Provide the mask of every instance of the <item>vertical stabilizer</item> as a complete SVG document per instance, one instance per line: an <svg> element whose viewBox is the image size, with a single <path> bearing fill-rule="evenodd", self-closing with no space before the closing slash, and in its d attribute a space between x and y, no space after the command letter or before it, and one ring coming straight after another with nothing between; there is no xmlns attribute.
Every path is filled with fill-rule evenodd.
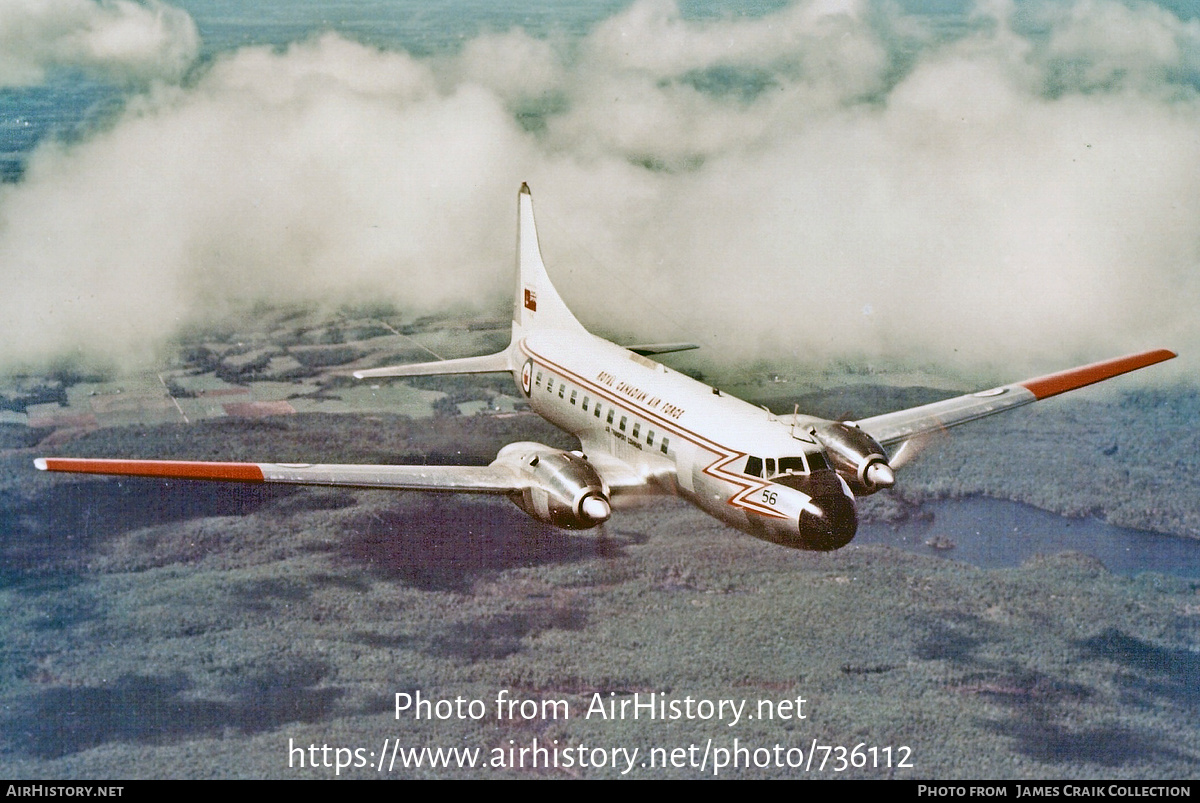
<svg viewBox="0 0 1200 803"><path fill-rule="evenodd" d="M521 336L535 329L556 329L574 331L584 331L583 327L569 310L548 278L541 254L536 229L531 194L528 185L523 183L518 195L518 218L517 261L518 273L513 320L513 343L517 342Z"/></svg>
<svg viewBox="0 0 1200 803"><path fill-rule="evenodd" d="M513 316L512 340L505 350L491 355L391 366L355 371L354 376L361 379L365 378L511 372L516 382L528 392L521 373L521 366L524 360L519 351L519 344L522 338L534 330L554 330L576 332L586 331L569 310L548 278L540 251L533 212L531 194L528 185L523 183L518 194L517 282Z"/></svg>

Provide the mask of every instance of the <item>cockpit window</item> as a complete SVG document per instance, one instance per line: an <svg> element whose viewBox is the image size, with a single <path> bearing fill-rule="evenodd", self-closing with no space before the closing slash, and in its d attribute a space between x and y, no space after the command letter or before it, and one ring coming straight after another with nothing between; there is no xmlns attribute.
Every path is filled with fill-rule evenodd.
<svg viewBox="0 0 1200 803"><path fill-rule="evenodd" d="M806 467L802 457L784 457L779 459L778 466L780 474L795 473L806 473Z"/></svg>
<svg viewBox="0 0 1200 803"><path fill-rule="evenodd" d="M807 455L782 457L777 459L748 456L744 473L755 477L770 478L792 474L805 474L811 472L828 470L829 466L822 453L812 453Z"/></svg>

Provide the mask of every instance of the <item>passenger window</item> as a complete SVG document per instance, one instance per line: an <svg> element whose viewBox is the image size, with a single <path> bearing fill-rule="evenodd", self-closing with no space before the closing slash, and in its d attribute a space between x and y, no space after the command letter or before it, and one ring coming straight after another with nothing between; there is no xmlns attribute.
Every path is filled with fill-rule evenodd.
<svg viewBox="0 0 1200 803"><path fill-rule="evenodd" d="M546 383L546 388L548 392L553 392L553 378L548 377Z"/></svg>
<svg viewBox="0 0 1200 803"><path fill-rule="evenodd" d="M633 438L638 438L640 431L640 422L635 422L631 433Z"/></svg>
<svg viewBox="0 0 1200 803"><path fill-rule="evenodd" d="M560 383L559 390L558 394L559 398L563 398L565 393L566 388L565 383Z"/></svg>
<svg viewBox="0 0 1200 803"><path fill-rule="evenodd" d="M762 477L762 462L761 458L752 456L748 458L745 473L751 476L758 477Z"/></svg>
<svg viewBox="0 0 1200 803"><path fill-rule="evenodd" d="M583 411L587 411L589 408L589 398L586 394L583 398L581 406Z"/></svg>
<svg viewBox="0 0 1200 803"><path fill-rule="evenodd" d="M669 438L664 437L660 446L660 450L663 454L667 454L668 452Z"/></svg>
<svg viewBox="0 0 1200 803"><path fill-rule="evenodd" d="M612 424L614 420L615 412L611 407L608 412L606 420L608 424Z"/></svg>
<svg viewBox="0 0 1200 803"><path fill-rule="evenodd" d="M597 419L601 417L602 407L601 403L597 402L594 411L594 415Z"/></svg>
<svg viewBox="0 0 1200 803"><path fill-rule="evenodd" d="M573 406L576 404L577 390L573 389L570 398L570 402Z"/></svg>
<svg viewBox="0 0 1200 803"><path fill-rule="evenodd" d="M624 432L626 430L627 420L627 416L622 416L620 420L619 427L620 431Z"/></svg>
<svg viewBox="0 0 1200 803"><path fill-rule="evenodd" d="M541 371L538 371L536 375L535 386L540 387L542 381L543 375Z"/></svg>
<svg viewBox="0 0 1200 803"><path fill-rule="evenodd" d="M654 440L655 434L653 430L649 430L647 434L647 445L652 446L654 445Z"/></svg>

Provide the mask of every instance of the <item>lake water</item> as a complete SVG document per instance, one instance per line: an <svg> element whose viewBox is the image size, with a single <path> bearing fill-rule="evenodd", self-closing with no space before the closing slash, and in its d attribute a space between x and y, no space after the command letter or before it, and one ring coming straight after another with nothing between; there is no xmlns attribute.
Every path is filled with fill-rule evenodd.
<svg viewBox="0 0 1200 803"><path fill-rule="evenodd" d="M1089 555L1101 561L1113 573L1130 576L1146 572L1156 572L1191 579L1200 579L1200 541L1114 526L1095 519L1071 519L1018 503L981 497L925 503L923 509L933 514L933 521L909 521L898 524L861 524L854 544L883 544L987 568L1016 567L1038 554L1048 555L1071 551ZM954 548L939 549L926 544L931 539L946 539Z"/></svg>

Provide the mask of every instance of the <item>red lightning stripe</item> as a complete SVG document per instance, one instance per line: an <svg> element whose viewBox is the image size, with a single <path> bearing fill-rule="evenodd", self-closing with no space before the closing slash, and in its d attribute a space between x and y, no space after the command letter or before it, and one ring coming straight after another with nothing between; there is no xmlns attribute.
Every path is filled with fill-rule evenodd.
<svg viewBox="0 0 1200 803"><path fill-rule="evenodd" d="M1102 381L1115 376L1171 359L1177 356L1173 351L1160 349L1108 360L1016 383L1033 393L1039 400Z"/></svg>
<svg viewBox="0 0 1200 803"><path fill-rule="evenodd" d="M189 479L234 481L239 482L265 482L263 472L257 464L249 463L146 460L85 459L63 458L39 458L35 463L40 470L64 472Z"/></svg>
<svg viewBox="0 0 1200 803"><path fill-rule="evenodd" d="M769 482L748 482L746 476L728 471L725 467L747 456L714 441L648 410L628 405L628 401L565 367L535 352L523 339L519 346L527 356L568 377L582 386L590 389L613 404L653 422L674 434L682 437L709 451L717 453L716 459L703 468L704 473L743 489L726 500L729 505L775 518L788 518L779 512L756 503L748 497L770 486Z"/></svg>

